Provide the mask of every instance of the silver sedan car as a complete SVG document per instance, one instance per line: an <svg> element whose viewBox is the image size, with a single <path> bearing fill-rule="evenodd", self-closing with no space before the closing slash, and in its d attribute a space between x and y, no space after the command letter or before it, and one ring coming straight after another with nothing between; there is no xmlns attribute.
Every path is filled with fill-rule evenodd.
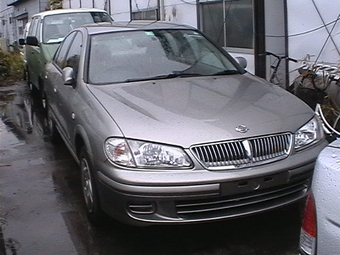
<svg viewBox="0 0 340 255"><path fill-rule="evenodd" d="M302 198L307 194L316 158L319 153L327 144L319 120L308 106L293 95L278 87L248 73L224 50L216 45L198 30L187 26L161 22L132 22L126 23L87 25L70 32L58 49L52 61L46 65L45 96L47 100L47 113L52 141L56 139L59 133L79 165L85 203L90 221L98 224L106 214L122 222L135 225L174 224L212 221L253 214L286 205Z"/></svg>
<svg viewBox="0 0 340 255"><path fill-rule="evenodd" d="M340 254L340 139L333 142L321 152L317 160L312 185L311 193L308 197L304 215L300 238L300 249L302 255L331 255Z"/></svg>

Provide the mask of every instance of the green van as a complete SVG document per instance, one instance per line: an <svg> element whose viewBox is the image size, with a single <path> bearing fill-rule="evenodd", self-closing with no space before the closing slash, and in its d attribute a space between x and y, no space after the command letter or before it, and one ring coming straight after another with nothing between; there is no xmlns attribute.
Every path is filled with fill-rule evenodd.
<svg viewBox="0 0 340 255"><path fill-rule="evenodd" d="M103 10L91 8L81 8L79 9L61 9L41 12L32 16L26 38L18 40L20 44L25 46L25 69L27 82L31 90L35 89L39 90L43 100L44 96L44 88L45 66L47 62L51 60L59 45L67 34L73 29L85 24L104 22L112 22L113 20L107 12Z"/></svg>

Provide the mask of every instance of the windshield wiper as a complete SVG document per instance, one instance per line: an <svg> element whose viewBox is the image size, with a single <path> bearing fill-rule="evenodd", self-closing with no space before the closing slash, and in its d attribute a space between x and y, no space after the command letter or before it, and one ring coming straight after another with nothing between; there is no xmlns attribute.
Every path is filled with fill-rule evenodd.
<svg viewBox="0 0 340 255"><path fill-rule="evenodd" d="M148 77L134 78L127 79L123 82L127 82L144 81L153 80L166 79L178 77L178 75L173 73L172 74L160 75Z"/></svg>
<svg viewBox="0 0 340 255"><path fill-rule="evenodd" d="M213 74L211 75L230 75L235 74L239 74L241 73L237 70L222 70L224 71L220 71Z"/></svg>
<svg viewBox="0 0 340 255"><path fill-rule="evenodd" d="M189 77L202 76L221 75L226 75L237 74L241 73L237 70L224 70L211 74L206 74L194 73L182 71L173 71L172 73L147 77L135 78L131 78L124 80L124 82L128 82L145 81L153 80L168 79L179 77Z"/></svg>
<svg viewBox="0 0 340 255"><path fill-rule="evenodd" d="M142 78L133 78L127 79L123 82L127 82L144 81L152 80L169 79L179 77L187 77L198 76L202 76L202 74L192 73L184 73L176 71L173 71L173 73L161 75L154 76Z"/></svg>

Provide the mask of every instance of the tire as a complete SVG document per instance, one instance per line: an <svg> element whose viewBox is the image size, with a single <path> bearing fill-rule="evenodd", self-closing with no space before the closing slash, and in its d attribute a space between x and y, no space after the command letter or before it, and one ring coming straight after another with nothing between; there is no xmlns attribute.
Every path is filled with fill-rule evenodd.
<svg viewBox="0 0 340 255"><path fill-rule="evenodd" d="M45 115L46 123L46 131L48 140L53 144L59 144L62 140L62 139L56 127L56 125L51 113L49 106L47 104L46 113L46 117Z"/></svg>
<svg viewBox="0 0 340 255"><path fill-rule="evenodd" d="M80 152L79 157L81 176L82 190L86 208L87 216L90 222L95 225L101 225L105 222L106 216L103 212L100 206L100 201L97 187L96 178L91 162L85 147L83 147Z"/></svg>
<svg viewBox="0 0 340 255"><path fill-rule="evenodd" d="M26 83L29 89L30 93L34 96L38 97L39 95L39 91L32 82L31 79L29 69L27 69L26 72Z"/></svg>
<svg viewBox="0 0 340 255"><path fill-rule="evenodd" d="M33 87L34 87L32 83L30 78L29 69L27 69L25 70L26 74L25 77L26 75L26 82L28 87L31 92L33 92Z"/></svg>
<svg viewBox="0 0 340 255"><path fill-rule="evenodd" d="M43 81L40 78L39 80L39 91L41 103L42 108L44 109L45 113L47 113L47 98L46 93L44 87Z"/></svg>
<svg viewBox="0 0 340 255"><path fill-rule="evenodd" d="M23 71L23 80L26 81L27 81L27 70L24 66Z"/></svg>

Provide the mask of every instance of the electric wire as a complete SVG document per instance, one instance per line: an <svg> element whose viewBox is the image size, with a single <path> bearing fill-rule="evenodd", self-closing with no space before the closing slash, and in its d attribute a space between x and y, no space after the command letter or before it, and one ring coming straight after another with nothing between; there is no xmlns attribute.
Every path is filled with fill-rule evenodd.
<svg viewBox="0 0 340 255"><path fill-rule="evenodd" d="M288 37L293 37L305 35L311 33L312 33L321 29L324 29L326 25L327 26L328 26L338 22L340 19L340 17L339 17L333 21L330 22L315 28L298 33L293 34L289 34ZM281 38L279 37L283 37L285 36L268 35L266 36L269 37L273 37L273 38L277 37Z"/></svg>
<svg viewBox="0 0 340 255"><path fill-rule="evenodd" d="M288 38L296 37L306 35L315 32L319 30L324 29L328 26L333 25L333 30L335 26L340 19L340 14L336 19L330 22L326 23L318 27L308 30L293 34L287 34ZM216 18L216 12L212 11L214 2L209 3L209 2L205 3L199 3L202 4L208 5L208 10L210 18L210 23L214 24L213 19L214 15ZM219 26L215 24L215 25L213 25L215 32L217 40L219 41L224 34L224 30L223 26L218 29ZM231 2L227 1L229 2L225 18L222 17L223 22L226 22L227 16L228 15L233 4L237 4L237 2L229 1ZM192 1L180 0L183 4L196 5L196 1ZM270 35L266 35L266 37L271 38L281 38L286 36ZM135 4L136 7L138 11L141 11L136 0L134 0ZM165 7L169 7L179 5L177 4L167 4L169 5L165 5ZM129 11L125 11L127 12L123 12L115 13L116 14L122 14L129 13ZM150 0L149 0L147 9L151 8L150 7Z"/></svg>
<svg viewBox="0 0 340 255"><path fill-rule="evenodd" d="M319 16L323 23L328 34L328 36L324 43L324 44L322 48L319 53L315 62L318 60L321 54L325 47L328 40L331 39L332 43L333 43L336 50L339 56L340 56L340 53L336 43L335 42L332 36L332 33L337 23L337 22L334 23L332 28L331 31L329 31L327 26L325 26L325 23L323 18L314 0L311 0ZM340 13L338 16L338 20L340 17Z"/></svg>
<svg viewBox="0 0 340 255"><path fill-rule="evenodd" d="M179 0L182 2L186 4L192 5L196 5L196 1L192 1L190 2L183 0Z"/></svg>

